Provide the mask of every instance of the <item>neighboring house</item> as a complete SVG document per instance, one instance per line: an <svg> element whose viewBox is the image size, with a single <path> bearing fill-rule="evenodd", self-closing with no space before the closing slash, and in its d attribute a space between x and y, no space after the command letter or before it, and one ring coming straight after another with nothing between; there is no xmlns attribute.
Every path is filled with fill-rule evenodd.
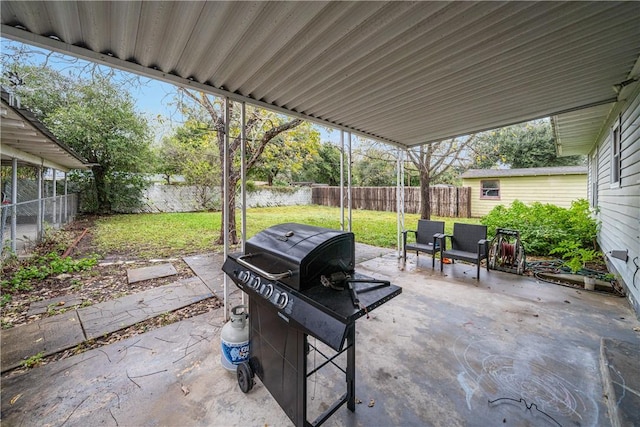
<svg viewBox="0 0 640 427"><path fill-rule="evenodd" d="M592 207L596 208L599 223L598 242L606 257L610 270L617 274L636 312L640 315L640 105L640 59L625 80L614 86L618 101L597 106L584 110L570 112L553 117L559 155L588 154L589 164L588 197Z"/></svg>
<svg viewBox="0 0 640 427"><path fill-rule="evenodd" d="M495 206L502 205L509 206L515 199L527 204L537 202L553 204L562 207L570 207L572 201L581 198L587 198L587 167L581 166L565 167L530 168L526 169L471 169L462 174L463 186L471 188L471 217L480 217L489 213Z"/></svg>

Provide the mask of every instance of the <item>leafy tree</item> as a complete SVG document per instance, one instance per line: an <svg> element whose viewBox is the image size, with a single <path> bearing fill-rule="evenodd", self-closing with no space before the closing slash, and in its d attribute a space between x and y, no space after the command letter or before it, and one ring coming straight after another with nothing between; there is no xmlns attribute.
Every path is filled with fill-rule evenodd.
<svg viewBox="0 0 640 427"><path fill-rule="evenodd" d="M158 162L157 171L163 174L169 185L171 175L181 174L185 179L186 183L196 187L198 202L205 208L211 208L212 199L209 189L220 184L220 166L215 137L208 124L200 120L192 118L183 125L174 130L172 135L164 137L158 150Z"/></svg>
<svg viewBox="0 0 640 427"><path fill-rule="evenodd" d="M434 181L438 180L451 168L455 166L459 166L464 162L466 152L475 140L476 136L472 135L461 138L456 138L422 145L417 150L411 149L407 151L410 160L419 172L421 197L420 212L422 219L430 219L431 215L430 185Z"/></svg>
<svg viewBox="0 0 640 427"><path fill-rule="evenodd" d="M471 151L473 164L473 168L485 169L501 165L513 168L527 168L578 165L584 163L584 157L578 156L558 157L556 153L555 140L549 120L537 120L502 128L478 134L477 141Z"/></svg>
<svg viewBox="0 0 640 427"><path fill-rule="evenodd" d="M228 183L229 205L229 243L236 244L238 240L235 217L236 194L235 190L241 177L239 163L241 140L241 133L238 125L240 112L236 104L230 103L229 109L231 118L228 153L228 163L224 165L224 142L225 126L222 100L202 92L181 88L180 93L185 96L179 100L185 116L201 118L205 115L208 127L215 135L218 156L221 171L227 169L229 178ZM247 118L245 124L246 142L246 166L248 171L258 163L268 144L273 140L283 134L293 130L304 122L300 119L290 120L284 116L262 109L247 106ZM224 227L220 227L220 235L217 243L222 243L224 239ZM298 142L305 143L306 138L298 138ZM224 211L221 221L225 222Z"/></svg>
<svg viewBox="0 0 640 427"><path fill-rule="evenodd" d="M330 142L324 142L319 146L317 154L313 159L306 163L302 169L293 174L294 180L327 184L331 186L335 186L339 185L340 179L340 158L341 152L335 145Z"/></svg>
<svg viewBox="0 0 640 427"><path fill-rule="evenodd" d="M251 172L253 176L267 180L269 186L273 185L274 180L279 175L286 174L288 179L298 173L317 157L320 144L320 136L318 131L313 128L311 124L307 122L303 122L293 131L281 134L271 140L254 166Z"/></svg>
<svg viewBox="0 0 640 427"><path fill-rule="evenodd" d="M132 208L140 199L141 191L147 185L139 173L145 171L151 157L150 146L151 136L146 120L136 113L132 98L104 78L100 77L91 82L80 81L76 86L72 102L58 108L48 114L44 122L58 138L68 144L91 164L91 173L95 187L97 202L97 211L103 213Z"/></svg>
<svg viewBox="0 0 640 427"><path fill-rule="evenodd" d="M11 63L6 64L2 82L9 84L21 100L22 106L31 110L59 140L67 144L92 165L90 171L76 171L72 177L89 198L95 202L89 209L103 213L119 210L128 210L139 204L141 192L146 184L139 172L145 172L150 160L150 130L146 120L136 113L131 96L119 86L103 75L97 74L90 80L75 76L66 76L57 71L42 66Z"/></svg>
<svg viewBox="0 0 640 427"><path fill-rule="evenodd" d="M353 177L356 184L362 186L394 186L396 182L396 155L388 149L383 149L373 146L365 144L357 157L360 157L355 163L353 169Z"/></svg>

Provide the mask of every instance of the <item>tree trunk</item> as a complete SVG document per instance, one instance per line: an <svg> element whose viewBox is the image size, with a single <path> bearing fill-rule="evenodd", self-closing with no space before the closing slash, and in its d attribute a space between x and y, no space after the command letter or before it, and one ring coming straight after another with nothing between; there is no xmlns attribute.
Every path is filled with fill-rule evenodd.
<svg viewBox="0 0 640 427"><path fill-rule="evenodd" d="M108 197L107 185L105 175L104 169L100 166L93 166L92 170L96 187L96 194L98 206L97 209L98 213L111 213L111 204Z"/></svg>
<svg viewBox="0 0 640 427"><path fill-rule="evenodd" d="M424 170L424 168L420 173L420 190L421 194L420 211L421 219L431 220L431 211L430 188L430 175L428 169Z"/></svg>

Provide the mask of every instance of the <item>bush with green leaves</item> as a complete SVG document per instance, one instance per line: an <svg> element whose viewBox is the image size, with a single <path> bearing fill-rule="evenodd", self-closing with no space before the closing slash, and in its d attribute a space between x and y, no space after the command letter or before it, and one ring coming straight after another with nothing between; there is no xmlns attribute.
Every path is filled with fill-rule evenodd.
<svg viewBox="0 0 640 427"><path fill-rule="evenodd" d="M506 228L519 230L521 238L527 254L545 256L550 254L551 250L560 246L561 242L574 242L582 248L591 249L595 248L595 240L598 224L592 214L587 200L581 199L573 201L570 208L562 208L554 205L535 202L529 206L517 200L509 207L502 205L497 206L487 215L481 219L481 223L488 226L488 236L494 236L497 228Z"/></svg>
<svg viewBox="0 0 640 427"><path fill-rule="evenodd" d="M582 248L579 242L573 241L563 241L556 247L551 250L550 254L560 254L564 260L564 265L571 270L572 273L577 273L585 267L586 263L596 260L601 256L601 252L591 249Z"/></svg>

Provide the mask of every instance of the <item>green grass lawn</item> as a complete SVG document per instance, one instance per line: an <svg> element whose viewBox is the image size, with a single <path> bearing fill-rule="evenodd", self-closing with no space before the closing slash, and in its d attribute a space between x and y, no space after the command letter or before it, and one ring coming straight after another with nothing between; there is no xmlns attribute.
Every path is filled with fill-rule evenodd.
<svg viewBox="0 0 640 427"><path fill-rule="evenodd" d="M220 251L221 247L215 243L220 231L221 214L217 212L201 212L197 213L172 213L119 215L100 218L96 224L95 238L100 251L109 252L135 252L143 257L166 257L216 251ZM247 209L247 237L251 237L258 232L270 226L287 222L294 222L336 229L340 228L340 208L310 205ZM353 230L357 242L364 243L380 247L395 248L397 239L396 234L397 217L395 213L359 210L352 210ZM451 233L454 222L479 223L479 219L463 218L435 218L431 219L446 221L445 231ZM420 215L414 214L405 214L405 225L407 229L415 229ZM237 223L240 228L240 213L238 212ZM345 209L345 218L348 213Z"/></svg>

